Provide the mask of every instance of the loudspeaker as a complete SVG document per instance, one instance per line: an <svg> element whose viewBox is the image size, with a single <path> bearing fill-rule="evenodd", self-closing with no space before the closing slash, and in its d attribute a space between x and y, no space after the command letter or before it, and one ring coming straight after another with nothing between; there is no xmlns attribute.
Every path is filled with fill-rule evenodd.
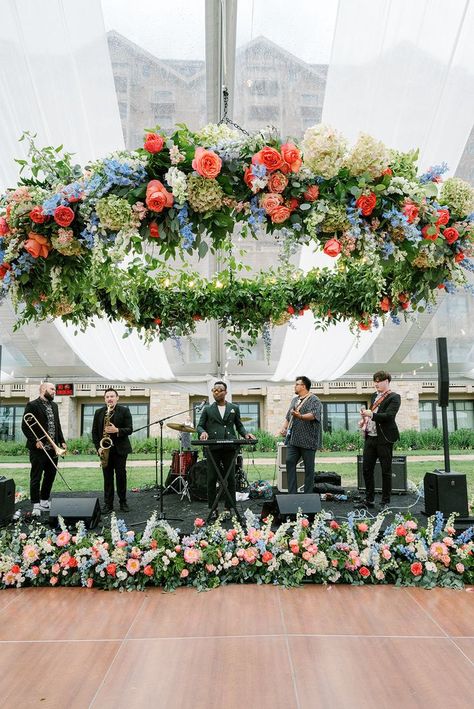
<svg viewBox="0 0 474 709"><path fill-rule="evenodd" d="M405 494L407 491L407 473L406 456L392 456L392 493L397 494ZM363 476L363 455L357 455L357 474L358 482L357 486L359 490L365 490L365 484ZM375 484L375 492L382 492L382 473L379 461L377 461L374 472Z"/></svg>
<svg viewBox="0 0 474 709"><path fill-rule="evenodd" d="M425 474L424 481L425 512L428 516L432 515L437 511L442 512L444 516L449 516L452 512L457 512L463 517L467 517L468 513L467 483L465 474L437 470Z"/></svg>
<svg viewBox="0 0 474 709"><path fill-rule="evenodd" d="M49 520L50 526L57 526L59 514L63 518L66 525L72 525L81 520L85 522L86 528L91 529L97 526L100 520L101 511L98 497L76 497L66 498L54 497L51 501Z"/></svg>
<svg viewBox="0 0 474 709"><path fill-rule="evenodd" d="M449 372L447 348L447 339L443 337L441 338L436 338L437 359L438 375L438 405L441 407L447 407L449 402Z"/></svg>
<svg viewBox="0 0 474 709"><path fill-rule="evenodd" d="M320 495L312 493L310 494L296 494L276 495L276 502L280 517L285 518L288 516L296 516L299 508L304 514L311 515L321 512L321 502Z"/></svg>
<svg viewBox="0 0 474 709"><path fill-rule="evenodd" d="M8 524L12 519L14 514L15 500L15 483L13 479L8 479L2 475L0 478L0 525Z"/></svg>
<svg viewBox="0 0 474 709"><path fill-rule="evenodd" d="M285 467L286 465L287 446L282 443L277 443L277 463L278 467ZM297 470L304 470L304 464L301 459L297 464Z"/></svg>

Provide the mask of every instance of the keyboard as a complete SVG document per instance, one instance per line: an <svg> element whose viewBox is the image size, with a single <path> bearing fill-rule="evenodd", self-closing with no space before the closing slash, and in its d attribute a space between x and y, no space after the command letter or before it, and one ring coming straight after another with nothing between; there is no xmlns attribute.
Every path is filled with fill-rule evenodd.
<svg viewBox="0 0 474 709"><path fill-rule="evenodd" d="M214 439L210 438L206 440L192 440L191 443L193 445L197 445L206 446L210 445L215 446L232 446L251 445L255 445L258 441L255 439Z"/></svg>

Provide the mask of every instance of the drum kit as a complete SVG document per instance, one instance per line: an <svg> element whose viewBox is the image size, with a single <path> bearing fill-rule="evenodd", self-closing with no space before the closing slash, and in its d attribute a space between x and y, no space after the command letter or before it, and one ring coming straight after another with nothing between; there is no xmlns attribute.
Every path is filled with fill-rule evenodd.
<svg viewBox="0 0 474 709"><path fill-rule="evenodd" d="M193 499L203 500L202 480L199 479L199 475L194 475L194 471L198 473L195 469L198 453L192 450L183 450L183 437L180 435L180 449L172 452L172 458L170 472L164 492L171 490L179 494L182 501L185 497L190 501ZM236 467L236 490L243 490L248 483L243 468L243 457L239 454ZM167 423L167 427L182 434L196 433L196 428L187 422L179 423ZM243 422L251 420L250 418L241 418ZM199 462L205 465L205 461Z"/></svg>

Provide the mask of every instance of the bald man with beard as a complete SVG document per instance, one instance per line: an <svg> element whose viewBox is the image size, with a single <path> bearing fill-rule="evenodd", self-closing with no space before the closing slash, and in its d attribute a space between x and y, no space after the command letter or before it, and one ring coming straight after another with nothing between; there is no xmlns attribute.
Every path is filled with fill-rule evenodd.
<svg viewBox="0 0 474 709"><path fill-rule="evenodd" d="M54 399L56 388L52 382L45 382L40 385L38 398L28 403L25 408L22 424L22 430L27 440L26 444L28 448L31 466L30 475L30 496L33 507L32 516L40 516L42 512L49 512L50 506L50 496L57 470L58 458L53 447L44 436L44 430L58 447L67 448L59 419L59 411ZM24 417L28 413L33 414L39 425L33 423L31 429L26 423Z"/></svg>

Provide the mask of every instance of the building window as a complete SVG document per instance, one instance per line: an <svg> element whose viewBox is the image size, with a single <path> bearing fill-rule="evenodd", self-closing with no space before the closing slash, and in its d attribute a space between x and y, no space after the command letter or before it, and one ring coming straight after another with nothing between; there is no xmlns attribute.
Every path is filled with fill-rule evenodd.
<svg viewBox="0 0 474 709"><path fill-rule="evenodd" d="M263 79L256 79L248 83L249 93L254 95L267 96L277 96L279 88L279 84L277 80Z"/></svg>
<svg viewBox="0 0 474 709"><path fill-rule="evenodd" d="M249 402L235 402L239 407L242 420L243 419L249 419L243 421L244 426L247 431L253 433L260 429L260 407L258 402Z"/></svg>
<svg viewBox="0 0 474 709"><path fill-rule="evenodd" d="M26 441L21 429L22 420L25 407L24 405L2 405L0 408L0 441L15 441L19 442Z"/></svg>
<svg viewBox="0 0 474 709"><path fill-rule="evenodd" d="M447 411L448 425L449 431L461 429L472 429L474 426L474 401L470 400L455 400L449 402ZM419 401L419 409L420 431L426 430L432 428L442 428L442 413L437 401Z"/></svg>
<svg viewBox="0 0 474 709"><path fill-rule="evenodd" d="M117 94L119 92L126 92L128 87L128 81L127 77L119 76L115 76L114 78L116 90Z"/></svg>
<svg viewBox="0 0 474 709"><path fill-rule="evenodd" d="M142 439L148 437L148 428L143 428L149 425L149 407L147 403L139 404L126 403L125 405L130 409L133 421L133 426L134 430L141 428L141 430L133 434L133 439ZM81 436L91 436L93 420L95 412L104 405L102 404L83 404L81 414Z"/></svg>
<svg viewBox="0 0 474 709"><path fill-rule="evenodd" d="M278 107L269 105L251 105L249 108L249 119L258 120L276 120L279 115L279 111Z"/></svg>
<svg viewBox="0 0 474 709"><path fill-rule="evenodd" d="M357 402L323 402L323 431L330 433L339 430L344 430L352 432L358 431L358 422L360 419L360 409L367 406L367 401L361 401Z"/></svg>

